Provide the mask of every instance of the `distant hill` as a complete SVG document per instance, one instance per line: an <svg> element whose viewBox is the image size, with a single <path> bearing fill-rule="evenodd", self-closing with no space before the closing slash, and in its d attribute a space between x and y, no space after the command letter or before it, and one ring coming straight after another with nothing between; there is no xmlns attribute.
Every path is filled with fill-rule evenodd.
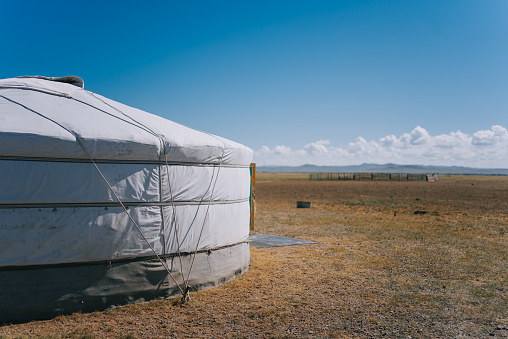
<svg viewBox="0 0 508 339"><path fill-rule="evenodd" d="M508 169L471 168L470 167L446 166L431 166L415 165L379 164L366 164L350 166L319 166L306 164L301 166L258 166L255 172L276 173L406 173L410 174L421 173L456 174L469 175L508 175Z"/></svg>

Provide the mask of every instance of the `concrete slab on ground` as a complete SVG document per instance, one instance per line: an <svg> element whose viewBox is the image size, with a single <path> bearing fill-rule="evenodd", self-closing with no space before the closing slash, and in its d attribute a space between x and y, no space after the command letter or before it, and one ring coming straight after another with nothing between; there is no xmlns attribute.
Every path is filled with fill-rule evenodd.
<svg viewBox="0 0 508 339"><path fill-rule="evenodd" d="M313 244L317 242L300 239L291 238L280 236L265 234L256 234L254 235L250 235L249 238L250 247L259 248L276 247L285 246L289 246L303 244Z"/></svg>

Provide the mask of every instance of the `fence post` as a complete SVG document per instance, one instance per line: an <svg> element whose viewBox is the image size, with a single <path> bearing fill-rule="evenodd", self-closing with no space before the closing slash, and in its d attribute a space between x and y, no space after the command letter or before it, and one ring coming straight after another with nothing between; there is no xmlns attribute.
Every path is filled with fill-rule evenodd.
<svg viewBox="0 0 508 339"><path fill-rule="evenodd" d="M256 164L251 162L250 167L250 176L251 182L250 189L251 193L249 198L250 204L250 230L254 230L254 226L255 206L255 184Z"/></svg>

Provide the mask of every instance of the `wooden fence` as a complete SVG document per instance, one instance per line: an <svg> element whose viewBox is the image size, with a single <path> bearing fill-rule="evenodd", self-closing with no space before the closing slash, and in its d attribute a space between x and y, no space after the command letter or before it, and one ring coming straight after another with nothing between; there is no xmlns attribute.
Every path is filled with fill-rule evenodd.
<svg viewBox="0 0 508 339"><path fill-rule="evenodd" d="M383 173L313 173L309 175L309 180L352 180L363 181L367 180L374 181L439 181L439 175L435 174L405 174Z"/></svg>

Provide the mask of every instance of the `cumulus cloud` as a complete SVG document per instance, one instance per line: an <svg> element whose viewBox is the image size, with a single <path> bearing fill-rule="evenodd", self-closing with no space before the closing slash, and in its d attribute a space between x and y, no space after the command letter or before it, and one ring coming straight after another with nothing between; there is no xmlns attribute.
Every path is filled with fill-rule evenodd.
<svg viewBox="0 0 508 339"><path fill-rule="evenodd" d="M490 130L482 130L477 132L473 134L473 139L472 141L474 145L493 145L497 143L502 143L507 141L508 135L508 131L503 127L498 125L494 125Z"/></svg>
<svg viewBox="0 0 508 339"><path fill-rule="evenodd" d="M281 165L296 166L304 164L327 165L351 165L365 163L387 163L433 165L454 166L487 167L508 168L508 130L500 125L493 125L490 130L480 130L471 135L458 131L432 136L424 127L416 126L411 132L396 136L392 134L376 140L368 140L360 136L345 147L334 147L329 140L321 140L309 143L301 149L294 149L285 145L278 145L272 148L265 146L255 152L255 161L260 165Z"/></svg>
<svg viewBox="0 0 508 339"><path fill-rule="evenodd" d="M330 144L330 140L322 140L308 144L304 147L304 150L308 153L314 156L325 156L328 152L328 148L326 146Z"/></svg>

